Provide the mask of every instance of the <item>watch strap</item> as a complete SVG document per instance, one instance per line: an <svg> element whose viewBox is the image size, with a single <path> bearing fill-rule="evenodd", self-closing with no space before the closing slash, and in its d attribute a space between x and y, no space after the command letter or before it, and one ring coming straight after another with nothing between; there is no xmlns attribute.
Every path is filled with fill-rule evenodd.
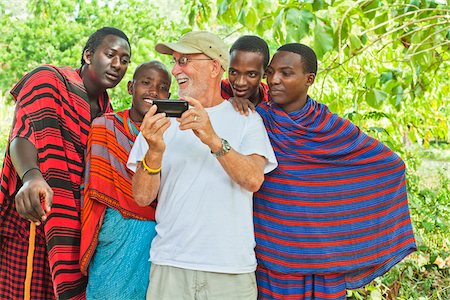
<svg viewBox="0 0 450 300"><path fill-rule="evenodd" d="M215 152L212 152L211 150L212 155L217 158L222 156L229 152L231 150L231 146L229 144L225 139L221 138L222 147L219 151Z"/></svg>

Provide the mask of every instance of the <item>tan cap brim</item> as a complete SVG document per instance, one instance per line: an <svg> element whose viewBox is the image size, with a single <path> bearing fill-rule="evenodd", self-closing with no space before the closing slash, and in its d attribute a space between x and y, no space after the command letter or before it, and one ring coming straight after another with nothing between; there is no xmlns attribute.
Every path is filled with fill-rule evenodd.
<svg viewBox="0 0 450 300"><path fill-rule="evenodd" d="M192 47L185 45L181 45L177 43L158 43L155 47L156 51L162 54L168 54L170 55L174 53L172 52L178 52L182 54L194 54L203 53L202 51Z"/></svg>

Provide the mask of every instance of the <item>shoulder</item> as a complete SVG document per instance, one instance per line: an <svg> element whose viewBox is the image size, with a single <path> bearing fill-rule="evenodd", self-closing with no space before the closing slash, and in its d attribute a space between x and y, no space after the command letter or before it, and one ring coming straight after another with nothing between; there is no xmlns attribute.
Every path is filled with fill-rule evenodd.
<svg viewBox="0 0 450 300"><path fill-rule="evenodd" d="M59 82L63 81L63 77L59 71L59 68L51 65L43 65L34 69L28 73L23 76L12 89L10 92L15 99L17 100L21 92L27 94L32 90L47 87L52 87L56 90L59 86Z"/></svg>
<svg viewBox="0 0 450 300"><path fill-rule="evenodd" d="M53 79L53 80L59 77L60 77L60 72L58 72L59 68L49 65L43 65L38 67L31 71L22 78L22 80L24 80L28 81L40 79L43 81L49 81Z"/></svg>
<svg viewBox="0 0 450 300"><path fill-rule="evenodd" d="M64 73L71 73L69 74L77 73L72 69L67 68L62 68L50 65L41 65L23 76L16 86L22 86L27 83L31 82L44 83L48 83L52 84L53 82L60 81L64 81Z"/></svg>
<svg viewBox="0 0 450 300"><path fill-rule="evenodd" d="M249 124L262 123L262 119L259 113L255 111L256 112L254 112L249 109L248 110L248 115L244 115L239 112L236 111L232 105L232 104L227 101L228 102L227 106L227 110L229 110L231 114L235 115L237 117L235 118L241 119L244 123Z"/></svg>
<svg viewBox="0 0 450 300"><path fill-rule="evenodd" d="M223 88L225 87L229 87L230 85L229 81L226 77L226 79L222 79L221 83L221 87Z"/></svg>
<svg viewBox="0 0 450 300"><path fill-rule="evenodd" d="M265 94L268 94L269 92L269 88L267 84L263 82L261 82L260 85L260 87Z"/></svg>
<svg viewBox="0 0 450 300"><path fill-rule="evenodd" d="M221 95L224 99L228 100L229 98L233 97L233 92L231 86L231 85L228 79L223 79L221 82Z"/></svg>
<svg viewBox="0 0 450 300"><path fill-rule="evenodd" d="M116 119L118 116L118 114L114 112L109 112L111 113L106 113L101 116L97 117L92 121L92 125L103 125L107 123L108 121L112 121Z"/></svg>
<svg viewBox="0 0 450 300"><path fill-rule="evenodd" d="M250 110L248 116L247 116L250 122L254 122L258 123L261 122L262 124L262 118L260 114L256 111L254 112Z"/></svg>
<svg viewBox="0 0 450 300"><path fill-rule="evenodd" d="M34 77L32 76L43 77L47 77L48 79L55 78L60 79L58 80L63 80L63 74L66 73L71 73L76 72L68 67L63 68L50 65L42 65L31 71L28 75L28 77Z"/></svg>

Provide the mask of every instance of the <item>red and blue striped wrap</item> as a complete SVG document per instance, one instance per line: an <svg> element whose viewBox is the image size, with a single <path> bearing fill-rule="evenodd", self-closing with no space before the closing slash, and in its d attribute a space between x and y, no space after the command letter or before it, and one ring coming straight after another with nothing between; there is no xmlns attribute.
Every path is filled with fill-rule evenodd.
<svg viewBox="0 0 450 300"><path fill-rule="evenodd" d="M254 213L257 258L260 268L286 276L296 275L301 280L314 282L300 292L296 299L305 298L328 299L326 293L314 295L314 290L319 291L330 285L333 294L345 296L345 290L361 287L384 273L416 249L410 218L407 198L404 163L399 156L380 142L362 132L357 126L333 113L324 105L308 97L306 105L299 111L287 114L274 103L262 103L256 108L263 119L279 164L277 168L266 176L262 188L255 194ZM259 278L259 290L262 298L283 298L283 293L290 293L282 279L273 276L267 280ZM340 283L336 284L336 277Z"/></svg>

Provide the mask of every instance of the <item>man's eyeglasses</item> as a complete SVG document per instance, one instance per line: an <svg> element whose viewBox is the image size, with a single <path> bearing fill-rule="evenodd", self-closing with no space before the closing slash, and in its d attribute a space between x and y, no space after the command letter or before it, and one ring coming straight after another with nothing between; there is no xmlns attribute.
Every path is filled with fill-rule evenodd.
<svg viewBox="0 0 450 300"><path fill-rule="evenodd" d="M182 67L186 66L189 61L193 61L208 60L214 60L211 58L189 58L185 56L183 56L178 59L178 60L173 57L171 62L174 66L177 62L179 66Z"/></svg>

